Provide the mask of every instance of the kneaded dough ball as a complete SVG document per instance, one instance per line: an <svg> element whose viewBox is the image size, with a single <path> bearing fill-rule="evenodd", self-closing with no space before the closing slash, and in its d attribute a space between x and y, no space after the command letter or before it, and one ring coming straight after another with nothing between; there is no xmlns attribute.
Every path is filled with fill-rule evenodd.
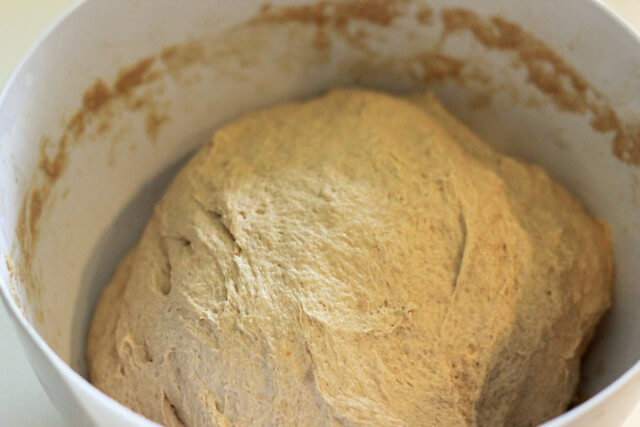
<svg viewBox="0 0 640 427"><path fill-rule="evenodd" d="M91 327L88 345L90 380L107 394L150 419L172 426L247 425L534 425L565 411L578 383L580 359L595 326L610 303L613 266L608 228L585 211L583 205L539 168L499 154L455 120L430 95L402 99L368 90L336 90L308 102L290 103L245 116L224 127L181 170L158 205L139 243L124 261L100 300Z"/></svg>

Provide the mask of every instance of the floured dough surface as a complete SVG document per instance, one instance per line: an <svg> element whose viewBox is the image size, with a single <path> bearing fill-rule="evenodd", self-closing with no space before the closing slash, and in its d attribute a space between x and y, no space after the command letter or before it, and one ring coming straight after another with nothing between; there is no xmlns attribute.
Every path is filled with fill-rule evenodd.
<svg viewBox="0 0 640 427"><path fill-rule="evenodd" d="M580 358L596 323L610 304L613 265L608 230L542 170L496 153L448 114L430 95L407 100L365 90L342 89L303 103L291 103L244 116L219 130L179 173L160 202L138 245L125 259L99 302L90 330L88 349L90 380L107 394L151 419L169 425L505 425L533 425L565 411L578 381Z"/></svg>

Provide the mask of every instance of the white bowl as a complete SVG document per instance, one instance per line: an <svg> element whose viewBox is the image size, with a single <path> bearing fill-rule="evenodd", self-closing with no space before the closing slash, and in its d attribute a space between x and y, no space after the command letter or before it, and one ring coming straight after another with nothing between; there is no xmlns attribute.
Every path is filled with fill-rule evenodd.
<svg viewBox="0 0 640 427"><path fill-rule="evenodd" d="M358 84L400 92L430 87L471 127L506 152L540 164L586 202L591 211L607 220L612 226L617 265L615 304L601 327L585 363L583 390L594 397L554 420L549 425L615 425L623 421L640 397L640 180L640 132L634 141L623 136L638 132L640 117L640 38L597 2L580 0L550 1L392 1L364 0L357 3L327 2L315 7L308 1L279 0L262 9L262 1L182 1L178 7L174 0L89 0L68 13L32 50L7 85L0 99L0 251L6 256L0 267L0 291L32 364L50 398L69 419L80 425L150 425L148 421L96 390L83 378L85 334L93 306L121 256L136 241L154 203L179 163L221 123L243 112L287 99L312 95L335 85Z"/></svg>

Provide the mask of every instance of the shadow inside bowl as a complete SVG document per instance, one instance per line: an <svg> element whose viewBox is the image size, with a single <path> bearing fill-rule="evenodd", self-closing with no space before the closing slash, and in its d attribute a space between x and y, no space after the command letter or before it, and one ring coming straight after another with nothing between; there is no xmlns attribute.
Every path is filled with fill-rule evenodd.
<svg viewBox="0 0 640 427"><path fill-rule="evenodd" d="M171 164L140 188L133 198L129 201L112 224L106 229L97 243L82 274L82 286L79 292L72 320L72 331L71 350L72 360L71 367L83 377L88 378L86 358L86 352L87 336L94 309L104 289L112 278L120 262L126 254L139 240L153 212L155 204L161 197L176 174L190 157L193 153L189 153ZM204 141L209 138L210 131L201 137Z"/></svg>

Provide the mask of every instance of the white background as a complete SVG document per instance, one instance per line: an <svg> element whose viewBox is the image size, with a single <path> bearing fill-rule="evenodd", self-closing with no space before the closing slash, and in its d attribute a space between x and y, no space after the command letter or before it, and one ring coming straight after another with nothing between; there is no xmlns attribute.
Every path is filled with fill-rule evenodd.
<svg viewBox="0 0 640 427"><path fill-rule="evenodd" d="M5 310L0 303L0 426L65 426L65 422L50 402L39 383L28 362ZM29 48L52 22L74 3L74 0L0 0L0 88L4 85L13 70ZM603 0L621 15L640 30L640 0ZM640 402L634 412L624 427L640 426Z"/></svg>

